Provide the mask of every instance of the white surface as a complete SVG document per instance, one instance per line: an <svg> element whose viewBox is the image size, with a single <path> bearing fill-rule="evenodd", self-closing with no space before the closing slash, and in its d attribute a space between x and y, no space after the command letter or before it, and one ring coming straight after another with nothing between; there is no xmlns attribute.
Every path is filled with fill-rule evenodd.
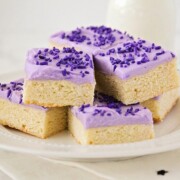
<svg viewBox="0 0 180 180"><path fill-rule="evenodd" d="M73 180L71 179L77 180L81 179L90 180L142 180L179 180L180 176L180 150L176 151L137 158L124 161L114 161L94 163L87 163L69 162L52 160L30 155L26 155L8 152L0 151L0 157L1 161L0 166L0 179L5 180L13 179L22 180L50 180L48 179L57 180ZM169 171L165 176L158 176L156 172L162 169ZM8 179L4 178L5 177L9 177Z"/></svg>
<svg viewBox="0 0 180 180"><path fill-rule="evenodd" d="M95 161L111 159L118 159L141 156L143 155L152 154L163 152L180 148L180 123L179 119L180 115L180 103L179 101L173 109L168 115L163 122L155 125L155 139L140 142L123 144L111 145L96 145L84 146L77 144L68 132L60 133L45 140L40 139L23 133L18 131L0 126L0 148L18 152L34 154L53 158L58 159L64 158L68 160L89 161ZM6 76L0 75L0 82L8 82L14 78L18 79L23 76L23 72L18 72L5 75Z"/></svg>
<svg viewBox="0 0 180 180"><path fill-rule="evenodd" d="M48 46L48 39L50 35L58 31L63 30L68 30L73 28L90 25L100 25L105 24L107 5L108 0L50 0L32 0L28 1L22 0L0 0L0 63L0 67L1 73L10 72L24 68L24 63L25 57L27 50L31 48Z"/></svg>

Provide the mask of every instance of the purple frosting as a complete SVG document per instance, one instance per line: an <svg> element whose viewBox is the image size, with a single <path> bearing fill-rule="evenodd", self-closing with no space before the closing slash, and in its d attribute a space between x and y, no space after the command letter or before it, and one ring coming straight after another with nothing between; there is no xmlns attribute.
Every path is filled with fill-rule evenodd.
<svg viewBox="0 0 180 180"><path fill-rule="evenodd" d="M58 45L63 45L73 47L73 46L79 49L83 49L83 51L90 52L94 54L99 50L102 49L113 46L119 43L124 42L128 40L133 40L133 37L129 35L125 32L123 32L103 26L88 26L90 27L86 27L78 28L69 32L66 32L62 31L52 35L50 38L50 42L53 44Z"/></svg>
<svg viewBox="0 0 180 180"><path fill-rule="evenodd" d="M95 82L94 75L94 67L92 57L92 55L90 54L85 53L81 51L77 51L73 48L63 48L63 50L60 50L55 48L51 49L46 48L42 48L40 49L33 49L29 51L27 55L27 59L25 68L26 74L26 78L30 80L65 80L70 81L74 83L80 84L87 83L93 83Z"/></svg>
<svg viewBox="0 0 180 180"><path fill-rule="evenodd" d="M22 100L23 96L23 87L24 81L25 80L21 79L19 80L18 80L11 82L7 84L3 83L2 85L0 82L0 98L8 100L14 103L22 105L31 107L43 110L47 110L48 109L40 106L32 105L27 105L23 104Z"/></svg>
<svg viewBox="0 0 180 180"><path fill-rule="evenodd" d="M153 124L152 115L150 111L139 104L129 105L130 106L125 105L119 101L115 100L114 98L101 93L95 92L94 106L90 106L88 103L87 105L83 105L80 107L73 107L71 108L71 112L78 118L86 129L90 128L105 127L122 125L126 125L145 124L149 125Z"/></svg>
<svg viewBox="0 0 180 180"><path fill-rule="evenodd" d="M124 80L135 76L143 74L161 64L172 60L175 56L172 52L163 50L160 46L157 46L153 43L148 42L144 40L139 39L136 41L131 41L119 44L113 47L100 51L95 55L95 59L94 61L96 69L101 72L105 74L114 75Z"/></svg>

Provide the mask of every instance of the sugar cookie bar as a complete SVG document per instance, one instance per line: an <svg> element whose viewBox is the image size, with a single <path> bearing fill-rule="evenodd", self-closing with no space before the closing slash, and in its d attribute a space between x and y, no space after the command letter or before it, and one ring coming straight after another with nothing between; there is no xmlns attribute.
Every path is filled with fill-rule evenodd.
<svg viewBox="0 0 180 180"><path fill-rule="evenodd" d="M87 105L83 105L80 107L72 107L69 109L68 126L69 130L78 142L84 145L91 144L108 144L125 143L145 140L154 138L154 134L153 121L151 112L147 109L138 104L134 105L127 106L118 101L113 98L108 96L101 93L96 92L95 97L94 106Z"/></svg>
<svg viewBox="0 0 180 180"><path fill-rule="evenodd" d="M45 108L40 106L32 105L26 105L22 103L23 80L21 79L22 80L15 81L8 84L0 84L0 124L11 127L32 135L36 136L40 138L45 138L55 134L65 129L67 125L67 108L63 107L64 108Z"/></svg>
<svg viewBox="0 0 180 180"><path fill-rule="evenodd" d="M125 32L121 32L121 31L114 29L109 28L111 27L99 26L91 26L87 27L77 28L71 31L67 32L62 31L54 34L50 37L50 45L59 49L62 49L62 47L75 47L75 49L79 49L85 51L95 54L98 50L113 46L119 43L124 42L128 40L133 40L133 37L129 35Z"/></svg>
<svg viewBox="0 0 180 180"><path fill-rule="evenodd" d="M112 96L121 101L127 105L145 101L177 87L179 86L179 79L176 62L175 55L171 52L163 50L160 46L156 46L154 43L150 43L144 40L138 39L137 41L121 43L114 47L106 50L100 51L95 56L94 64L95 62L96 75L95 73L97 83L99 90Z"/></svg>
<svg viewBox="0 0 180 180"><path fill-rule="evenodd" d="M153 116L154 122L159 122L163 121L163 120L168 113L173 107L176 103L179 98L179 88L171 90L167 92L166 92L159 96L146 101L141 103L141 105L146 107L151 111Z"/></svg>
<svg viewBox="0 0 180 180"><path fill-rule="evenodd" d="M46 107L60 107L72 105L75 106L79 106L85 103L93 104L93 101L95 84L94 71L94 67L92 58L91 54L88 54L81 51L77 51L73 48L63 48L63 51L55 48L51 49L33 49L28 52L25 71L26 75L23 96L23 102L26 104L35 104L40 105Z"/></svg>

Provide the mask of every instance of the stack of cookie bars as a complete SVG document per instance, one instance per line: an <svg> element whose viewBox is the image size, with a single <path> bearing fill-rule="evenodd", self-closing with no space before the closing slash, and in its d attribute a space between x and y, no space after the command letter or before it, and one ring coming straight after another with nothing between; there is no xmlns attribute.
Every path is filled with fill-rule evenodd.
<svg viewBox="0 0 180 180"><path fill-rule="evenodd" d="M175 55L159 46L142 39L136 39L124 32L103 26L92 26L79 28L69 32L59 32L50 36L50 48L37 48L29 50L27 54L25 68L25 78L5 84L0 84L0 123L33 135L41 138L45 138L62 131L67 128L79 143L84 144L108 144L123 143L139 141L150 139L154 137L154 122L161 122L177 101L179 96L179 77L177 68Z"/></svg>

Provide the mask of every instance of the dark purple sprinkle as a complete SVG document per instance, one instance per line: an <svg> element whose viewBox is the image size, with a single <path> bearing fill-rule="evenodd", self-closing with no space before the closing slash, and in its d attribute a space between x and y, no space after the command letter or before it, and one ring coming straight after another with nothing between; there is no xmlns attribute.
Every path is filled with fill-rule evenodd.
<svg viewBox="0 0 180 180"><path fill-rule="evenodd" d="M9 89L7 93L7 97L8 99L11 95L12 91L10 90Z"/></svg>
<svg viewBox="0 0 180 180"><path fill-rule="evenodd" d="M82 71L81 76L83 79L85 76L85 75Z"/></svg>
<svg viewBox="0 0 180 180"><path fill-rule="evenodd" d="M100 112L100 115L103 116L105 115L106 111L104 110Z"/></svg>
<svg viewBox="0 0 180 180"><path fill-rule="evenodd" d="M101 110L99 109L95 109L93 115L94 116L95 116L101 113Z"/></svg>
<svg viewBox="0 0 180 180"><path fill-rule="evenodd" d="M59 59L59 55L57 55L52 58L54 59Z"/></svg>
<svg viewBox="0 0 180 180"><path fill-rule="evenodd" d="M140 111L138 108L137 109L136 108L134 112L136 113Z"/></svg>
<svg viewBox="0 0 180 180"><path fill-rule="evenodd" d="M62 33L61 38L64 39L65 37L65 33Z"/></svg>
<svg viewBox="0 0 180 180"><path fill-rule="evenodd" d="M48 52L48 50L50 49L46 48L45 47L44 52Z"/></svg>
<svg viewBox="0 0 180 180"><path fill-rule="evenodd" d="M39 49L38 54L41 54L41 50L40 51Z"/></svg>
<svg viewBox="0 0 180 180"><path fill-rule="evenodd" d="M19 82L17 83L15 84L17 85L24 86L22 85L24 84Z"/></svg>
<svg viewBox="0 0 180 180"><path fill-rule="evenodd" d="M171 52L171 53L172 58L176 57L174 56L176 55Z"/></svg>
<svg viewBox="0 0 180 180"><path fill-rule="evenodd" d="M6 87L6 84L1 84L1 87L4 88Z"/></svg>
<svg viewBox="0 0 180 180"><path fill-rule="evenodd" d="M107 113L107 116L111 116L111 113Z"/></svg>
<svg viewBox="0 0 180 180"><path fill-rule="evenodd" d="M122 114L121 109L116 109L116 111L118 114Z"/></svg>
<svg viewBox="0 0 180 180"><path fill-rule="evenodd" d="M67 75L67 72L65 68L62 72L62 75L65 76Z"/></svg>
<svg viewBox="0 0 180 180"><path fill-rule="evenodd" d="M99 53L100 56L105 56L105 53Z"/></svg>
<svg viewBox="0 0 180 180"><path fill-rule="evenodd" d="M128 116L129 112L128 108L125 114L125 116Z"/></svg>
<svg viewBox="0 0 180 180"><path fill-rule="evenodd" d="M89 74L89 71L85 71L85 74Z"/></svg>
<svg viewBox="0 0 180 180"><path fill-rule="evenodd" d="M91 42L87 42L87 45L91 45Z"/></svg>
<svg viewBox="0 0 180 180"><path fill-rule="evenodd" d="M156 53L157 56L161 55L165 53L165 51L160 51L162 52Z"/></svg>
<svg viewBox="0 0 180 180"><path fill-rule="evenodd" d="M45 56L41 55L39 55L40 60L41 59L45 59Z"/></svg>
<svg viewBox="0 0 180 180"><path fill-rule="evenodd" d="M154 56L153 60L157 60L157 56Z"/></svg>
<svg viewBox="0 0 180 180"><path fill-rule="evenodd" d="M48 62L40 62L39 65L48 65Z"/></svg>
<svg viewBox="0 0 180 180"><path fill-rule="evenodd" d="M117 67L116 64L115 66L114 64L113 71L115 71Z"/></svg>
<svg viewBox="0 0 180 180"><path fill-rule="evenodd" d="M20 98L19 104L22 104L22 94Z"/></svg>
<svg viewBox="0 0 180 180"><path fill-rule="evenodd" d="M54 47L53 46L53 50L55 53L59 53L60 51L60 50Z"/></svg>
<svg viewBox="0 0 180 180"><path fill-rule="evenodd" d="M161 46L157 46L153 49L157 50L161 49Z"/></svg>

